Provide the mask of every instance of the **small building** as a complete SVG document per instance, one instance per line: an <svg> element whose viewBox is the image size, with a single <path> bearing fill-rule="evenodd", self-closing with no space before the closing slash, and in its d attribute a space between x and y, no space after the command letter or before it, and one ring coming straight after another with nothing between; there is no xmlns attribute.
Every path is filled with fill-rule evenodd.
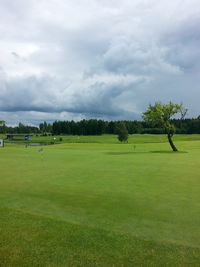
<svg viewBox="0 0 200 267"><path fill-rule="evenodd" d="M0 147L3 147L4 145L4 140L2 139L0 139Z"/></svg>
<svg viewBox="0 0 200 267"><path fill-rule="evenodd" d="M9 140L26 140L27 141L31 139L29 138L33 135L27 134L7 134L7 135L6 139Z"/></svg>

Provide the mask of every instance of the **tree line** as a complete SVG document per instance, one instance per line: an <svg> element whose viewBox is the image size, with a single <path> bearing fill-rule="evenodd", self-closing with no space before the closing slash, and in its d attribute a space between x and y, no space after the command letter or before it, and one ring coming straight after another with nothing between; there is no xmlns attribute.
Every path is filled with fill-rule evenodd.
<svg viewBox="0 0 200 267"><path fill-rule="evenodd" d="M136 121L138 120L130 121L106 121L100 120L93 119L89 120L82 120L78 122L70 121L55 121L52 125L52 134L58 135L62 134L77 135L92 135L113 134L117 134L120 122L124 123L129 134L136 134L134 133L143 134L164 134L165 131L159 124L152 127L152 124L145 121ZM200 115L198 118L188 119L173 119L172 122L176 129L176 134L200 134Z"/></svg>
<svg viewBox="0 0 200 267"><path fill-rule="evenodd" d="M136 120L132 121L108 121L93 119L88 120L82 120L77 122L73 121L56 121L51 124L46 122L40 123L38 127L25 125L20 122L18 126L12 127L6 126L6 123L4 121L0 121L0 133L27 133L40 134L47 135L45 134L62 135L91 135L114 134L118 134L119 123L122 122L124 123L129 134L136 134L134 133L143 134L164 134L165 131L159 124L152 127L152 124L146 121L140 121ZM196 118L176 119L172 119L171 123L172 122L176 129L176 134L200 134L200 115Z"/></svg>

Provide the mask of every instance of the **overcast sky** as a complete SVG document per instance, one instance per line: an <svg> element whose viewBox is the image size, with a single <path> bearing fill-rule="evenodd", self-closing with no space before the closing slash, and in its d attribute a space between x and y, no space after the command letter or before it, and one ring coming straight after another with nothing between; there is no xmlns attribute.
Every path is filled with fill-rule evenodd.
<svg viewBox="0 0 200 267"><path fill-rule="evenodd" d="M56 120L79 120L85 118L101 118L109 120L132 119L138 119L149 104L157 101L182 103L189 108L188 116L194 117L200 114L200 0L72 0L0 0L0 119L6 120L8 124L16 124L20 121L24 123L35 124L45 120L50 122Z"/></svg>

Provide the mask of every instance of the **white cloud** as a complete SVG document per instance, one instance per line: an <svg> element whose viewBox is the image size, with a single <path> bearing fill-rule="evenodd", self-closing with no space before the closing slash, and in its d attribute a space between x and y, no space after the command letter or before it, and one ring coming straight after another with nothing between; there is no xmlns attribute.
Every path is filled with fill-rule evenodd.
<svg viewBox="0 0 200 267"><path fill-rule="evenodd" d="M8 122L19 121L34 122L46 119L50 120L68 118L102 117L110 119L137 118L150 102L157 100L182 102L190 108L190 115L195 116L199 114L198 104L197 100L200 96L198 73L200 69L200 56L199 47L200 39L198 7L200 2L196 0L176 1L138 0L134 1L77 0L73 1L59 0L45 0L41 1L27 0L1 0L0 19L0 33L1 37L0 46L1 55L0 60L0 116L5 116Z"/></svg>

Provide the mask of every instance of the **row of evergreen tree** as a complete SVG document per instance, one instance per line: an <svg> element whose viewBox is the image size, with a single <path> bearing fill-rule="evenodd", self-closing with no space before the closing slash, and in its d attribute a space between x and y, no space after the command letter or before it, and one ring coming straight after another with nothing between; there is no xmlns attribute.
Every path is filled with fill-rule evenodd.
<svg viewBox="0 0 200 267"><path fill-rule="evenodd" d="M25 134L23 133L31 134L29 133L36 134L40 134L41 132L39 128L34 126L25 125L21 123L20 122L18 126L12 127L6 126L6 124L0 125L0 133L6 134L4 133L17 134Z"/></svg>
<svg viewBox="0 0 200 267"><path fill-rule="evenodd" d="M108 121L93 119L88 120L82 120L77 122L73 121L56 121L52 124L45 122L40 124L39 127L29 126L19 123L19 125L15 127L9 127L4 124L0 126L0 133L26 133L45 134L49 133L55 135L90 135L113 134L117 134L118 124L119 126L119 121ZM127 129L129 134L139 133L142 134L162 134L163 130L159 126L153 127L145 122L141 121L133 120L135 121L123 121ZM176 128L176 133L183 134L200 134L200 116L197 118L180 120L174 119L173 122Z"/></svg>
<svg viewBox="0 0 200 267"><path fill-rule="evenodd" d="M56 135L62 134L83 135L90 135L113 134L117 134L118 130L119 121L107 121L92 119L90 120L82 120L78 122L70 121L55 121L52 126L52 133ZM153 126L143 121L139 121L135 120L136 121L123 121L127 129L129 134L133 134L137 133L142 134L160 134L164 133L162 128L158 126L151 128ZM176 133L183 134L200 134L200 117L194 119L187 119L181 120L173 119L173 123L176 128Z"/></svg>

